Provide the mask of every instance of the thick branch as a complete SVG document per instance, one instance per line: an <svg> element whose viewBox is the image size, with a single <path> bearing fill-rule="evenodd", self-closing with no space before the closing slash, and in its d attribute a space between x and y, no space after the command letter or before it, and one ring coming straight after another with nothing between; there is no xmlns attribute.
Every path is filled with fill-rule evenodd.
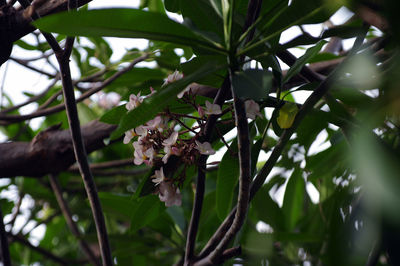
<svg viewBox="0 0 400 266"><path fill-rule="evenodd" d="M39 177L51 173L56 173L67 170L75 161L72 145L71 136L69 130L60 130L58 126L53 126L46 130L41 132L30 142L10 142L0 144L0 177L28 176ZM109 136L116 126L99 122L100 121L93 121L81 127L86 150L89 152L105 147L103 140Z"/></svg>

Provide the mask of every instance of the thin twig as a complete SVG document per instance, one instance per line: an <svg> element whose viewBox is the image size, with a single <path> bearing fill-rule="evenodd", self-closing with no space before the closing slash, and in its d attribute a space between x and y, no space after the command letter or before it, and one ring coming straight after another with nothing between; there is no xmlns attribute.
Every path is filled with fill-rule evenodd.
<svg viewBox="0 0 400 266"><path fill-rule="evenodd" d="M94 254L93 251L85 240L83 239L78 227L72 218L72 214L66 201L63 197L61 187L58 180L56 176L50 174L49 177L50 184L55 195L60 208L62 212L68 226L73 235L77 238L82 249L85 254L89 260L93 265L101 265L99 261Z"/></svg>
<svg viewBox="0 0 400 266"><path fill-rule="evenodd" d="M54 78L56 75L57 74L50 73L41 69L35 67L30 65L30 64L22 60L11 57L10 58L10 59L19 64L33 71L46 76L50 78Z"/></svg>
<svg viewBox="0 0 400 266"><path fill-rule="evenodd" d="M58 82L59 78L55 78L51 83L44 91L39 94L29 98L28 100L20 104L4 109L0 111L0 114L4 114L18 109L22 107L38 100L45 96L57 82Z"/></svg>
<svg viewBox="0 0 400 266"><path fill-rule="evenodd" d="M34 251L35 251L49 259L61 265L67 265L70 263L64 259L55 255L49 251L41 247L32 245L30 242L21 236L19 235L14 235L10 233L7 233L7 236L13 241L19 242L20 243L28 247Z"/></svg>
<svg viewBox="0 0 400 266"><path fill-rule="evenodd" d="M148 58L148 54L141 55L143 56L137 58L130 63L126 68L122 69L107 79L101 84L89 90L84 93L78 98L76 100L77 103L82 101L88 98L92 95L96 93L109 85L122 75L134 68L136 64L145 60ZM0 121L7 121L9 125L10 123L14 123L38 117L45 116L61 111L65 109L65 104L58 104L58 105L45 109L41 109L27 115L4 115L0 114Z"/></svg>

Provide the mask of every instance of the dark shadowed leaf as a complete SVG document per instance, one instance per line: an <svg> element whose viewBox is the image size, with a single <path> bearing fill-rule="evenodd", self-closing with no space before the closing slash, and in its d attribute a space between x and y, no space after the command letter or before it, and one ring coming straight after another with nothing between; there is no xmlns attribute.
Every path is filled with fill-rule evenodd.
<svg viewBox="0 0 400 266"><path fill-rule="evenodd" d="M272 86L272 73L268 71L255 69L249 69L238 73L233 76L233 88L237 96L243 99L252 99L256 101L260 100L267 97L270 90Z"/></svg>

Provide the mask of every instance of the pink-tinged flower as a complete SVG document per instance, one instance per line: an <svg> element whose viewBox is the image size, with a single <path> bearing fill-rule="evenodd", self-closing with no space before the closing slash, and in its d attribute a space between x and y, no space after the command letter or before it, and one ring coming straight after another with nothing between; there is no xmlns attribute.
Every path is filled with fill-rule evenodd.
<svg viewBox="0 0 400 266"><path fill-rule="evenodd" d="M97 93L99 96L98 101L98 105L103 108L108 109L110 109L115 106L120 102L120 95L114 92L106 93L105 93L101 91Z"/></svg>
<svg viewBox="0 0 400 266"><path fill-rule="evenodd" d="M206 114L205 113L204 109L200 106L198 106L198 110L197 108L200 117L202 117Z"/></svg>
<svg viewBox="0 0 400 266"><path fill-rule="evenodd" d="M135 149L134 156L134 162L136 165L140 165L143 163L150 165L153 159L154 155L154 149L152 148L150 148L145 151L144 151L141 149Z"/></svg>
<svg viewBox="0 0 400 266"><path fill-rule="evenodd" d="M262 117L262 115L260 112L260 108L258 104L253 100L248 100L245 102L246 116L246 117L254 120L256 117L257 116Z"/></svg>
<svg viewBox="0 0 400 266"><path fill-rule="evenodd" d="M155 172L155 176L152 180L153 183L155 183L155 185L158 185L165 180L165 176L163 171L163 167L161 167L160 170L156 170Z"/></svg>
<svg viewBox="0 0 400 266"><path fill-rule="evenodd" d="M129 98L129 102L126 105L126 109L129 111L134 109L140 105L143 101L145 99L141 96L140 95L140 91L137 95L133 94L131 94Z"/></svg>
<svg viewBox="0 0 400 266"><path fill-rule="evenodd" d="M180 71L175 70L172 74L168 75L168 76L164 81L163 85L161 86L164 86L168 84L172 83L178 80L183 78L183 74L181 73L178 72Z"/></svg>
<svg viewBox="0 0 400 266"><path fill-rule="evenodd" d="M171 155L175 155L179 156L181 153L181 152L178 147L165 146L164 149L165 154L162 159L163 163L166 164L168 160L168 159Z"/></svg>
<svg viewBox="0 0 400 266"><path fill-rule="evenodd" d="M156 89L155 91L154 88L150 87L151 94L150 92L150 94L146 96L146 98L150 97L154 94L156 93Z"/></svg>
<svg viewBox="0 0 400 266"><path fill-rule="evenodd" d="M128 144L135 135L135 134L134 130L129 130L125 132L125 138L124 136L123 142L124 144Z"/></svg>
<svg viewBox="0 0 400 266"><path fill-rule="evenodd" d="M160 201L165 202L165 206L167 207L174 206L172 205L180 206L182 202L182 196L180 192L179 188L175 188L172 183L168 182L161 182L159 185L159 195Z"/></svg>
<svg viewBox="0 0 400 266"><path fill-rule="evenodd" d="M133 144L132 144L136 152L137 149L138 150L143 150L143 147L140 140L136 141L134 141Z"/></svg>
<svg viewBox="0 0 400 266"><path fill-rule="evenodd" d="M189 84L186 88L179 93L177 94L177 98L181 99L184 95L186 93L190 91L191 87Z"/></svg>
<svg viewBox="0 0 400 266"><path fill-rule="evenodd" d="M213 150L210 143L208 142L200 143L200 142L196 140L195 143L196 143L196 147L195 147L200 153L201 154L208 155L212 155L216 153L215 150Z"/></svg>
<svg viewBox="0 0 400 266"><path fill-rule="evenodd" d="M222 113L221 107L217 104L213 104L208 101L205 102L206 105L205 114L210 115L217 115Z"/></svg>
<svg viewBox="0 0 400 266"><path fill-rule="evenodd" d="M151 120L146 123L146 126L144 126L145 129L154 130L156 130L160 128L161 127L160 124L162 123L162 119L161 116L159 116L155 117L155 118Z"/></svg>
<svg viewBox="0 0 400 266"><path fill-rule="evenodd" d="M147 129L143 126L139 126L134 129L135 134L142 137L146 136L148 132Z"/></svg>
<svg viewBox="0 0 400 266"><path fill-rule="evenodd" d="M162 144L165 146L171 146L175 144L177 140L178 136L178 132L174 131L168 138L164 140Z"/></svg>

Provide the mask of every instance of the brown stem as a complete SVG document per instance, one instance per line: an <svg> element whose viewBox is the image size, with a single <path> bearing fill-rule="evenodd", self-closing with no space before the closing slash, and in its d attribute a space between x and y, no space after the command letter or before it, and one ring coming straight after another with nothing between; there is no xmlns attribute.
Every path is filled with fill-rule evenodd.
<svg viewBox="0 0 400 266"><path fill-rule="evenodd" d="M205 189L205 175L206 163L208 156L204 155L201 155L198 163L199 167L198 171L195 197L193 205L192 214L189 226L187 237L186 246L186 250L184 264L186 265L190 265L194 257L194 253L196 237L198 229ZM214 100L214 104L222 105L226 98L229 91L230 85L229 79L226 78L221 88L218 92ZM202 141L207 141L210 137L218 117L217 115L210 115L205 125L203 134Z"/></svg>
<svg viewBox="0 0 400 266"><path fill-rule="evenodd" d="M81 133L80 125L71 76L69 64L69 52L60 54L55 51L59 65L62 79L64 99L65 99L65 106L73 142L74 152L89 200L95 222L103 265L112 265L112 259L106 227L101 205L98 197L96 185L93 178L88 162L85 147ZM49 46L53 47L51 42Z"/></svg>

